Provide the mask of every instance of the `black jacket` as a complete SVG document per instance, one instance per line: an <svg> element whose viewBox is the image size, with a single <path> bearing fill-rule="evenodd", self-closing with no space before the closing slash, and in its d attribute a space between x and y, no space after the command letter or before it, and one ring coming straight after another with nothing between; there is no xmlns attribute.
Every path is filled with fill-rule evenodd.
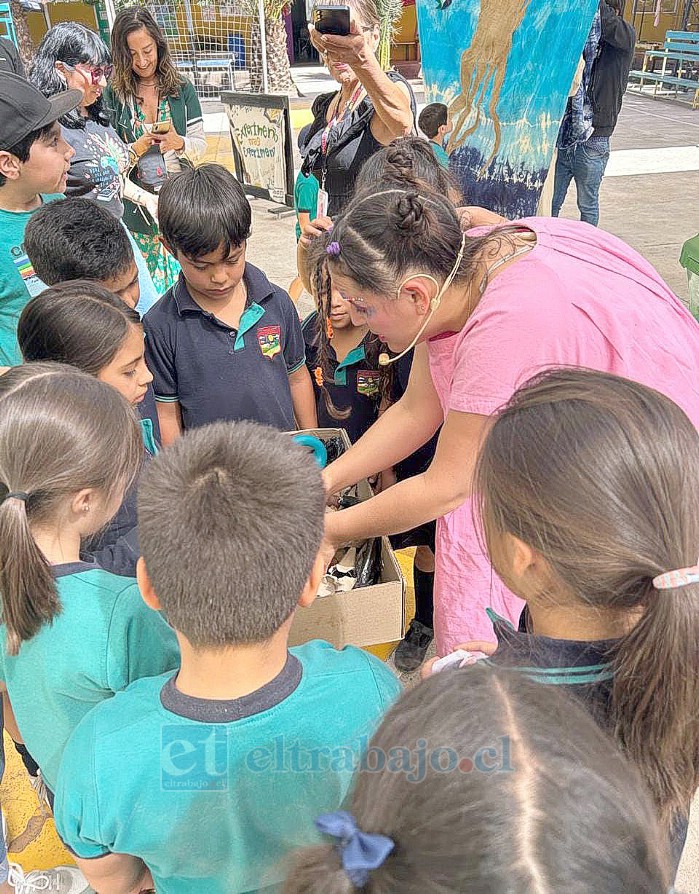
<svg viewBox="0 0 699 894"><path fill-rule="evenodd" d="M8 72L16 74L25 78L25 71L18 52L14 44L7 38L0 37L0 71Z"/></svg>
<svg viewBox="0 0 699 894"><path fill-rule="evenodd" d="M601 24L601 35L597 58L593 65L588 91L593 109L593 118L594 136L610 136L616 125L634 56L636 33L633 27L614 11L605 1L601 0L600 6Z"/></svg>

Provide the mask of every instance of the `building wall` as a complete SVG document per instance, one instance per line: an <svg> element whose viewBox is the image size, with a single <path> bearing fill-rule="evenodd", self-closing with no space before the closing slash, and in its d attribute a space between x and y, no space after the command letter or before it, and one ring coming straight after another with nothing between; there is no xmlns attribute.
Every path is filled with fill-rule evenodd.
<svg viewBox="0 0 699 894"><path fill-rule="evenodd" d="M94 6L77 0L73 2L49 3L45 6L51 25L66 21L72 21L79 22L92 29L97 31L97 23ZM30 12L26 16L32 38L35 44L39 43L48 29L43 12Z"/></svg>

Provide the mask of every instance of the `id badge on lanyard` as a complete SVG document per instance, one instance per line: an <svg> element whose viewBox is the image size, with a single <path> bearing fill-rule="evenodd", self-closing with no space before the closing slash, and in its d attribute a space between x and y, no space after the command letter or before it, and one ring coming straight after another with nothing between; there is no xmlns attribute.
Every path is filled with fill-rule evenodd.
<svg viewBox="0 0 699 894"><path fill-rule="evenodd" d="M316 212L316 217L326 217L328 213L329 201L329 194L322 186L318 192ZM323 175L323 181L326 179Z"/></svg>

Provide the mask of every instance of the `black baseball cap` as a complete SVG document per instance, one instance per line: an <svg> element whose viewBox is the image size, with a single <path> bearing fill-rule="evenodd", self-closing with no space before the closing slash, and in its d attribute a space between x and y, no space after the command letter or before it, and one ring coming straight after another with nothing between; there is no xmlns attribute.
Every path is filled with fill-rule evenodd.
<svg viewBox="0 0 699 894"><path fill-rule="evenodd" d="M47 98L27 80L13 73L0 72L0 149L11 149L31 133L49 125L77 107L82 100L83 94L81 90L71 89Z"/></svg>

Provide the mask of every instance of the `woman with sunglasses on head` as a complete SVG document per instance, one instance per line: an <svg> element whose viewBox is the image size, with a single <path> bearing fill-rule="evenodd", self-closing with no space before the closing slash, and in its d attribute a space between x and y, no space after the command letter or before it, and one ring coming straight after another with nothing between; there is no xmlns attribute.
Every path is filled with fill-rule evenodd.
<svg viewBox="0 0 699 894"><path fill-rule="evenodd" d="M167 175L179 173L184 165L192 166L206 151L206 143L201 106L192 84L179 73L172 59L166 38L150 12L144 6L134 6L121 10L116 17L111 35L115 77L105 92L105 103L120 138L127 143L131 157L133 179L141 186L156 194ZM172 255L165 251L159 240L157 220L154 215L148 216L127 203L125 220L146 259L157 288L162 292L174 284L179 274L179 265Z"/></svg>
<svg viewBox="0 0 699 894"><path fill-rule="evenodd" d="M129 164L128 150L111 125L101 97L113 70L109 48L95 32L76 22L62 22L50 29L40 44L32 64L30 80L45 96L50 97L70 89L79 88L83 93L83 101L77 108L60 119L63 137L76 150L70 164L65 195L86 197L94 200L121 221L124 214L124 199L128 198L153 211L158 207L156 197L130 182L126 176ZM144 258L132 238L134 255L139 271L140 300L138 309L144 313L158 297Z"/></svg>

